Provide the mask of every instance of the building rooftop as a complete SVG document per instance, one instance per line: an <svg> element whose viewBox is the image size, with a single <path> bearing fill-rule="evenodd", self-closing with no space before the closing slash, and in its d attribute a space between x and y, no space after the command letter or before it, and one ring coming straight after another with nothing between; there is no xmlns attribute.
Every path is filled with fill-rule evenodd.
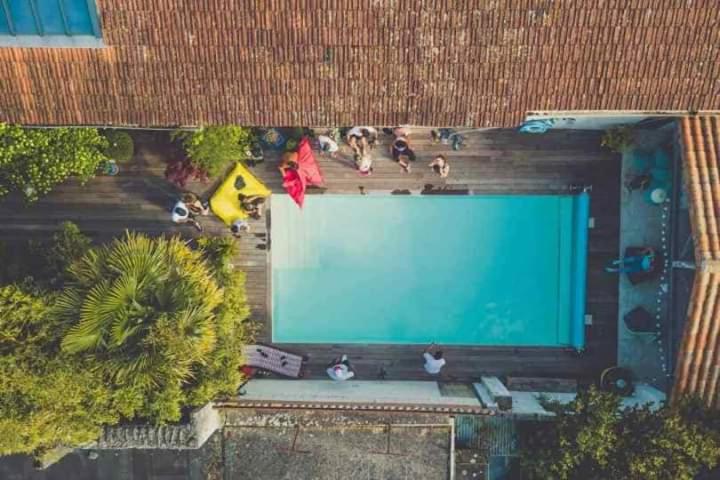
<svg viewBox="0 0 720 480"><path fill-rule="evenodd" d="M695 277L688 309L683 338L678 355L674 393L676 397L682 394L698 395L709 405L719 407L720 402L720 238L717 234L720 221L720 182L718 172L720 164L720 117L684 117L680 123L680 137L686 188L688 192L690 209L690 223L695 245L694 257L696 266Z"/></svg>
<svg viewBox="0 0 720 480"><path fill-rule="evenodd" d="M545 0L379 0L368 2L353 0L223 0L192 5L174 0L106 0L98 2L104 48L0 48L0 121L37 125L58 124L164 126L232 123L259 126L395 124L489 127L517 126L529 112L581 110L694 111L720 110L720 11L712 0L689 2L678 0L581 0L549 2Z"/></svg>

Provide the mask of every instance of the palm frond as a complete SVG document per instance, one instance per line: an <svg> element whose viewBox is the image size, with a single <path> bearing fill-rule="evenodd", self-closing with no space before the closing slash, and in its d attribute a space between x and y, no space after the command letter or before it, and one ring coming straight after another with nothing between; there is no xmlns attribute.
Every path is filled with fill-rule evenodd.
<svg viewBox="0 0 720 480"><path fill-rule="evenodd" d="M99 348L102 344L107 326L112 319L113 311L102 307L110 287L109 281L101 280L86 293L84 299L80 296L81 302L79 306L79 322L68 330L62 342L62 348L69 353L77 353L94 348ZM75 294L75 298L79 298L79 294Z"/></svg>

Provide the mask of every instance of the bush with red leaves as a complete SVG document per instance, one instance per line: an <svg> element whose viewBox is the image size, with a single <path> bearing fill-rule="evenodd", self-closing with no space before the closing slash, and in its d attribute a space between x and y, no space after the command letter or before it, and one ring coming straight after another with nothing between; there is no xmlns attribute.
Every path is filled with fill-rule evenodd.
<svg viewBox="0 0 720 480"><path fill-rule="evenodd" d="M167 180L181 188L184 188L189 180L193 179L205 182L209 179L206 171L195 166L186 158L176 158L168 162L165 172L165 176Z"/></svg>

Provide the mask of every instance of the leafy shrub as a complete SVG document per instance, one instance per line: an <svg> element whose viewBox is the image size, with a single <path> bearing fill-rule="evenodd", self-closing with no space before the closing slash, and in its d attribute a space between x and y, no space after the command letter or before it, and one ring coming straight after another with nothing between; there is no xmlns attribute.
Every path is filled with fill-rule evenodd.
<svg viewBox="0 0 720 480"><path fill-rule="evenodd" d="M24 129L19 127L0 123L0 197L12 191L21 191L27 201L32 202L51 191L57 184L61 183L71 176L77 176L83 183L94 176L98 169L107 159L104 153L108 141L95 129L84 128Z"/></svg>
<svg viewBox="0 0 720 480"><path fill-rule="evenodd" d="M242 339L242 326L235 323L238 311L247 312L243 283L233 283L235 298L229 302L213 268L203 259L203 252L191 250L179 239L153 239L140 235L128 234L126 238L90 251L68 269L69 279L57 302L55 311L61 320L71 326L62 340L63 351L89 358L115 390L130 389L141 392L144 400L136 415L160 423L179 420L182 407L199 397L188 393L198 384L209 383L215 386L207 391L214 393L222 385L224 390L238 387L225 384L223 378L229 378L224 372L206 369L208 365L225 364L227 344L237 347L236 339ZM236 310L232 318L225 318L230 305ZM221 379L206 378L207 375L222 375Z"/></svg>
<svg viewBox="0 0 720 480"><path fill-rule="evenodd" d="M229 161L238 161L246 158L251 150L253 142L252 130L232 125L204 127L195 131L176 130L171 138L180 140L188 158L193 166L207 173L211 177L220 174Z"/></svg>
<svg viewBox="0 0 720 480"><path fill-rule="evenodd" d="M198 250L189 249L180 239L152 239L135 234L102 247L92 247L75 225L67 224L44 245L50 258L64 257L66 261L45 267L43 275L63 271L63 282L52 282L42 276L39 281L0 286L0 454L29 453L39 457L56 446L75 446L96 439L103 425L112 425L123 419L161 423L178 420L184 410L235 391L241 380L240 367L242 345L253 340L254 328L247 320L249 310L245 293L245 273L228 266L237 249L231 239L201 239ZM48 286L46 291L33 286L39 283ZM19 259L27 261L32 255L22 255Z"/></svg>
<svg viewBox="0 0 720 480"><path fill-rule="evenodd" d="M604 134L601 141L601 145L608 148L612 151L617 153L621 153L627 150L634 143L635 135L632 126L625 125L609 128Z"/></svg>
<svg viewBox="0 0 720 480"><path fill-rule="evenodd" d="M720 445L717 432L713 432L710 426L688 415L686 410L665 406L655 411L642 407L621 409L619 397L592 389L578 395L576 400L558 410L558 420L525 424L520 431L520 457L517 465L519 472L516 477L529 480L550 479L569 480L580 478L591 480L620 479L657 480L693 479L700 471L714 467L720 458Z"/></svg>
<svg viewBox="0 0 720 480"><path fill-rule="evenodd" d="M258 326L250 323L248 319L250 311L247 303L244 272L232 268L231 261L237 250L237 243L231 238L204 237L199 240L200 249L213 269L216 277L224 292L223 302L216 315L217 344L213 355L199 368L197 377L188 388L188 402L193 405L201 405L221 395L231 395L235 392L242 379L240 369L242 362L242 346L252 342Z"/></svg>
<svg viewBox="0 0 720 480"><path fill-rule="evenodd" d="M0 287L0 454L28 453L40 456L43 452L60 445L78 445L95 439L101 431L102 424L114 424L119 419L111 406L112 396L101 377L90 368L74 359L58 354L58 348L63 326L52 322L48 315L49 303L38 291L28 290L15 285Z"/></svg>
<svg viewBox="0 0 720 480"><path fill-rule="evenodd" d="M19 285L11 284L0 287L0 357L14 353L22 355L36 353L39 345L45 346L56 345L59 338L57 330L48 322L46 317L49 307L47 301L40 296L38 292L30 288L25 288Z"/></svg>
<svg viewBox="0 0 720 480"><path fill-rule="evenodd" d="M167 180L181 188L185 187L188 181L192 179L199 180L205 183L208 179L207 173L203 170L195 166L187 159L174 159L168 162L165 172L165 176Z"/></svg>
<svg viewBox="0 0 720 480"><path fill-rule="evenodd" d="M203 236L197 239L198 245L208 263L213 269L218 280L222 282L231 271L233 258L238 252L238 244L233 238L227 237L215 237Z"/></svg>
<svg viewBox="0 0 720 480"><path fill-rule="evenodd" d="M95 440L100 434L104 425L117 423L118 417L111 407L112 397L101 377L91 369L72 359L46 356L33 359L8 356L0 358L0 373L1 379L0 398L0 454L26 453L41 456L45 451L60 446L71 445L75 446Z"/></svg>
<svg viewBox="0 0 720 480"><path fill-rule="evenodd" d="M103 130L104 137L108 140L108 146L104 152L107 157L114 160L119 163L126 163L132 159L134 152L134 142L129 133L121 130L111 129Z"/></svg>
<svg viewBox="0 0 720 480"><path fill-rule="evenodd" d="M177 420L176 417L154 417L157 410L153 404L160 399L167 401L167 394L192 377L194 369L214 348L216 339L213 323L216 311L222 300L222 292L198 252L193 252L179 239L155 240L139 235L128 234L126 238L92 251L70 267L68 286L57 301L57 311L61 318L72 324L62 342L63 351L70 353L83 353L90 356L107 378L118 387L136 387L145 392L147 402L140 415L156 418L160 422ZM174 411L165 406L162 411Z"/></svg>

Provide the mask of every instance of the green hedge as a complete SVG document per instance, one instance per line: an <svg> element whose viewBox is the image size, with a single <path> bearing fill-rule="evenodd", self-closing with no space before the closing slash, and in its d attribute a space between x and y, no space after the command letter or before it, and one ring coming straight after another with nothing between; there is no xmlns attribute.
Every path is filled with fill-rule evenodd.
<svg viewBox="0 0 720 480"><path fill-rule="evenodd" d="M108 160L104 152L108 145L107 140L94 128L67 128L31 129L0 123L0 197L14 191L20 191L27 201L34 201L51 191L54 187L72 176L79 178L82 184L93 177L103 163Z"/></svg>

